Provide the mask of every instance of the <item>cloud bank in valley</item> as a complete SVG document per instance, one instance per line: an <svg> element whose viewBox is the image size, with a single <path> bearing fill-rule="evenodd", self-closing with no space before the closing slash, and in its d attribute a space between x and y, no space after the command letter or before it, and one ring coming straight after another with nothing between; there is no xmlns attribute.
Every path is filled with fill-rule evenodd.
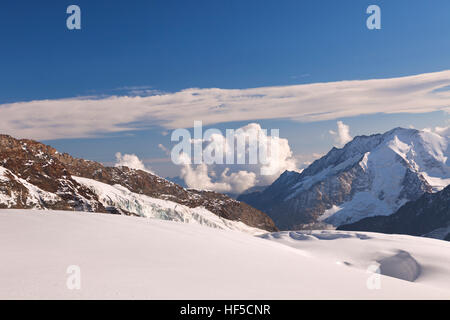
<svg viewBox="0 0 450 320"><path fill-rule="evenodd" d="M391 79L360 80L245 89L197 89L193 88L171 93L148 96L120 96L76 98L53 100L41 100L13 103L0 105L0 127L2 132L21 138L26 137L40 140L91 137L107 134L160 126L169 129L193 127L194 120L202 120L204 125L236 121L254 121L266 119L287 119L306 122L337 119L365 114L384 113L420 113L442 110L450 112L450 70Z"/></svg>

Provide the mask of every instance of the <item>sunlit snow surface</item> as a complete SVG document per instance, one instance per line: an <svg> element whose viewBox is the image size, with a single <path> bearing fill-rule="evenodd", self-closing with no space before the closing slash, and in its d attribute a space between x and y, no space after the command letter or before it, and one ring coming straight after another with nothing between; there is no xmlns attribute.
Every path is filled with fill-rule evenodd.
<svg viewBox="0 0 450 320"><path fill-rule="evenodd" d="M153 219L94 213L14 210L0 210L0 298L59 299L283 299L414 299L450 299L450 242L418 237L330 231L314 231L310 233L284 232L258 237L237 231L216 229L198 225ZM383 273L406 278L410 281L381 275L380 289L368 289L367 282L375 274L367 272L367 266L380 265ZM81 290L69 290L65 284L70 275L65 272L70 265L79 266L81 271Z"/></svg>
<svg viewBox="0 0 450 320"><path fill-rule="evenodd" d="M322 230L318 231L295 231L281 232L262 235L261 237L295 248L308 255L318 257L332 263L342 264L353 268L367 271L371 265L377 265L383 274L410 281L444 289L450 291L450 242L424 239L425 238L402 235L393 235L365 232L352 232L329 230Z"/></svg>

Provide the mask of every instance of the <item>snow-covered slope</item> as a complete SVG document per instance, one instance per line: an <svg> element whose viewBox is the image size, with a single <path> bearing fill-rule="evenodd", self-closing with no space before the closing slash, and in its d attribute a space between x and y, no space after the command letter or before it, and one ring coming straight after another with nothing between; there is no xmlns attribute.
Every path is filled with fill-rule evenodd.
<svg viewBox="0 0 450 320"><path fill-rule="evenodd" d="M377 233L361 232L349 232L330 230L321 231L301 232L295 231L291 232L287 231L263 235L262 237L297 249L305 255L323 259L324 263L334 263L362 271L367 271L373 266L378 268L382 274L412 282L450 291L450 243L440 240L428 239L403 235L389 235Z"/></svg>
<svg viewBox="0 0 450 320"><path fill-rule="evenodd" d="M333 148L327 155L316 161L301 173L287 172L262 193L241 196L238 199L263 210L283 229L295 228L307 223L320 221L337 226L354 222L367 217L379 215L390 215L408 201L415 200L424 193L440 191L450 183L450 137L440 136L433 132L410 129L397 128L383 134L356 137L342 149Z"/></svg>
<svg viewBox="0 0 450 320"><path fill-rule="evenodd" d="M271 241L239 232L215 229L170 221L103 214L16 210L0 210L0 249L2 260L0 267L0 299L22 298L29 299L89 299L93 298L130 299L379 299L450 299L450 243L438 240L412 237L334 232L309 235L282 233L266 236ZM397 264L412 268L410 274L415 275L417 268L421 271L413 282L380 275L379 286L372 287L375 274L368 272L366 267L373 264L374 260L381 260L382 271L398 276L406 273L395 274ZM78 283L73 279L77 274L75 270L80 270L80 290L70 290L66 284ZM399 255L398 250L408 252Z"/></svg>
<svg viewBox="0 0 450 320"><path fill-rule="evenodd" d="M215 228L241 231L251 234L260 234L266 231L259 229L248 226L241 222L224 219L216 215L203 207L190 208L186 206L171 201L153 198L145 195L134 193L120 185L110 185L90 179L72 176L78 183L88 188L97 195L99 200L105 208L112 207L141 216L151 218L197 224Z"/></svg>

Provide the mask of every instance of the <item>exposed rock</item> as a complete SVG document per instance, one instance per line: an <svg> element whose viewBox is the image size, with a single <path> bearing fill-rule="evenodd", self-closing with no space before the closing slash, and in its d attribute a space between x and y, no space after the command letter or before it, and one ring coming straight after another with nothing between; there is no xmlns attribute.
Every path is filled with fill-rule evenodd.
<svg viewBox="0 0 450 320"><path fill-rule="evenodd" d="M243 222L249 226L270 231L277 230L272 220L262 212L244 203L232 199L226 196L215 192L186 189L172 182L147 172L126 167L106 167L96 162L74 158L67 154L62 154L53 148L31 140L18 140L6 135L0 135L0 207L7 208L28 208L70 210L80 210L96 212L128 214L135 214L116 207L105 207L99 200L97 194L90 189L78 183L72 176L83 177L111 185L120 185L135 193L145 195L154 198L175 202L191 208L203 207L220 217L230 220Z"/></svg>
<svg viewBox="0 0 450 320"><path fill-rule="evenodd" d="M445 181L450 181L450 169L446 161L450 154L448 137L442 137L433 133L411 129L397 128L383 134L356 137L343 148L334 148L326 155L312 164L301 173L286 171L270 186L263 191L239 196L238 200L243 201L267 213L281 230L304 229L306 224L322 222L336 226L352 223L367 217L379 215L390 215L406 202L415 200L423 194L441 190Z"/></svg>

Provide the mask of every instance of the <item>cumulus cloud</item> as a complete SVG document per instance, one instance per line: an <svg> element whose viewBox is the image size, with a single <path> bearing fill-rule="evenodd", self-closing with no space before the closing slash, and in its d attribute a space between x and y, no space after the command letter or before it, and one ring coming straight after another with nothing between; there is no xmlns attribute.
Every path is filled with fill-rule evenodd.
<svg viewBox="0 0 450 320"><path fill-rule="evenodd" d="M235 121L252 121L281 118L307 122L336 119L364 114L385 113L420 113L441 110L450 111L450 91L441 89L450 86L450 70L397 78L347 81L245 89L221 89L217 88L203 89L192 88L173 93L163 93L146 96L119 96L78 98L21 102L0 105L0 127L2 132L18 137L27 137L41 140L52 139L91 137L111 133L161 126L168 130L178 128L191 128L195 120L202 120L205 125Z"/></svg>
<svg viewBox="0 0 450 320"><path fill-rule="evenodd" d="M444 137L450 137L450 126L446 126L448 127L435 127L435 132L440 135Z"/></svg>
<svg viewBox="0 0 450 320"><path fill-rule="evenodd" d="M123 155L119 152L118 151L115 155L116 159L115 167L120 167L124 166L129 168L134 169L145 171L153 174L152 170L151 170L145 166L143 162L134 154L123 154Z"/></svg>
<svg viewBox="0 0 450 320"><path fill-rule="evenodd" d="M245 171L243 170L229 174L230 168L225 168L218 179L213 181L212 177L217 175L215 171L206 164L201 164L194 167L187 163L181 170L181 176L185 183L189 188L209 190L226 193L241 193L249 188L254 186L256 182L256 174L253 172Z"/></svg>
<svg viewBox="0 0 450 320"><path fill-rule="evenodd" d="M208 164L204 163L196 165L192 164L190 156L185 153L180 154L178 162L182 163L181 176L188 187L198 189L205 189L219 192L240 193L256 185L268 185L278 178L280 174L286 170L297 170L296 163L296 159L293 155L287 139L280 138L263 130L259 124L255 123L251 123L235 131L231 139L226 139L226 136L218 133L211 134L211 136L201 141L204 151L209 150L215 150L221 155L223 159L232 158L235 164L217 163L218 162ZM258 145L258 155L264 154L266 157L259 157L255 163L250 164L251 145ZM246 141L245 149L239 148L237 141ZM194 139L191 139L191 143L200 143Z"/></svg>
<svg viewBox="0 0 450 320"><path fill-rule="evenodd" d="M450 126L447 126L441 127L438 126L434 128L425 128L421 130L425 131L432 132L437 134L443 137L450 137Z"/></svg>
<svg viewBox="0 0 450 320"><path fill-rule="evenodd" d="M337 145L337 146L341 147L352 140L352 136L350 134L350 130L349 126L345 124L341 121L337 121L337 132L332 130L329 131L330 134L335 137L335 141Z"/></svg>

